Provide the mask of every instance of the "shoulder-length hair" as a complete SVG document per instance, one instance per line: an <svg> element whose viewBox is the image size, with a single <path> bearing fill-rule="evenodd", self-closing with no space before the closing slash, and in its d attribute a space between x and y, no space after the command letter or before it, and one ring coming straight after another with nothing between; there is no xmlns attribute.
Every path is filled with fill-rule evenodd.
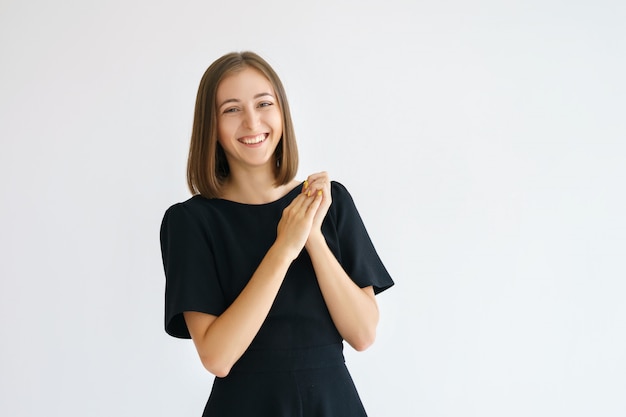
<svg viewBox="0 0 626 417"><path fill-rule="evenodd" d="M288 184L295 177L298 167L298 154L293 124L284 88L277 74L267 62L255 53L246 51L239 53L235 52L224 55L211 64L202 77L197 94L187 167L187 184L192 195L200 194L206 198L216 198L221 196L222 188L229 175L230 171L224 150L218 142L216 92L221 81L226 77L247 68L253 68L262 73L273 86L282 115L283 134L274 154L276 165L275 171L276 185Z"/></svg>

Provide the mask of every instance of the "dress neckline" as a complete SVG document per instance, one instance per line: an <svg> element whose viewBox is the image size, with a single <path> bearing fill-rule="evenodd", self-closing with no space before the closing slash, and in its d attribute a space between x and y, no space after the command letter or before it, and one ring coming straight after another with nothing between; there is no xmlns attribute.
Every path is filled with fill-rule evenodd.
<svg viewBox="0 0 626 417"><path fill-rule="evenodd" d="M303 186L304 182L302 181L297 184L297 185L282 196L275 200L265 203L257 203L259 204L237 202L237 201L221 198L215 198L210 200L222 202L226 204L235 205L243 207L264 207L272 205L278 203L282 201L291 195L294 194Z"/></svg>

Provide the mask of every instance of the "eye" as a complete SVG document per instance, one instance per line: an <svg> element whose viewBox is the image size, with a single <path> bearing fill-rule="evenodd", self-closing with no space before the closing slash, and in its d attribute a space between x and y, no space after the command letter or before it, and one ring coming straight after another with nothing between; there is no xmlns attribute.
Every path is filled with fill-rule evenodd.
<svg viewBox="0 0 626 417"><path fill-rule="evenodd" d="M235 107L229 107L231 108L227 108L222 112L225 114L230 113L234 113L239 111L239 109Z"/></svg>
<svg viewBox="0 0 626 417"><path fill-rule="evenodd" d="M268 107L273 105L275 103L267 101L263 101L258 104L258 107Z"/></svg>

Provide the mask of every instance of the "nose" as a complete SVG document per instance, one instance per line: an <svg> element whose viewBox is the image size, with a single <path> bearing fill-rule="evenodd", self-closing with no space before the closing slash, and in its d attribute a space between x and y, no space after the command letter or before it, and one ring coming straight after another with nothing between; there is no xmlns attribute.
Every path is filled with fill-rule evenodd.
<svg viewBox="0 0 626 417"><path fill-rule="evenodd" d="M259 123L260 117L256 109L248 109L245 113L244 118L244 122L245 126L249 129L254 129Z"/></svg>

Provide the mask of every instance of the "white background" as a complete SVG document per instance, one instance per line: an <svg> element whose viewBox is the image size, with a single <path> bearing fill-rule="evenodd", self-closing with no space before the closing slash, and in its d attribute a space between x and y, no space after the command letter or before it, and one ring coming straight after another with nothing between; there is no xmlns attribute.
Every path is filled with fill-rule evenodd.
<svg viewBox="0 0 626 417"><path fill-rule="evenodd" d="M626 144L626 9L624 1L313 1L88 1L0 1L0 257L0 416L199 416L213 380L201 366L191 342L170 338L163 332L163 275L158 237L161 218L168 205L187 199L185 165L197 84L207 65L226 52L251 49L263 55L281 75L290 99L301 152L300 180L313 171L325 170L350 189L380 254L397 284L378 298L382 316L377 343L363 354L347 350L347 361L371 417L408 416L626 416L626 220Z"/></svg>

